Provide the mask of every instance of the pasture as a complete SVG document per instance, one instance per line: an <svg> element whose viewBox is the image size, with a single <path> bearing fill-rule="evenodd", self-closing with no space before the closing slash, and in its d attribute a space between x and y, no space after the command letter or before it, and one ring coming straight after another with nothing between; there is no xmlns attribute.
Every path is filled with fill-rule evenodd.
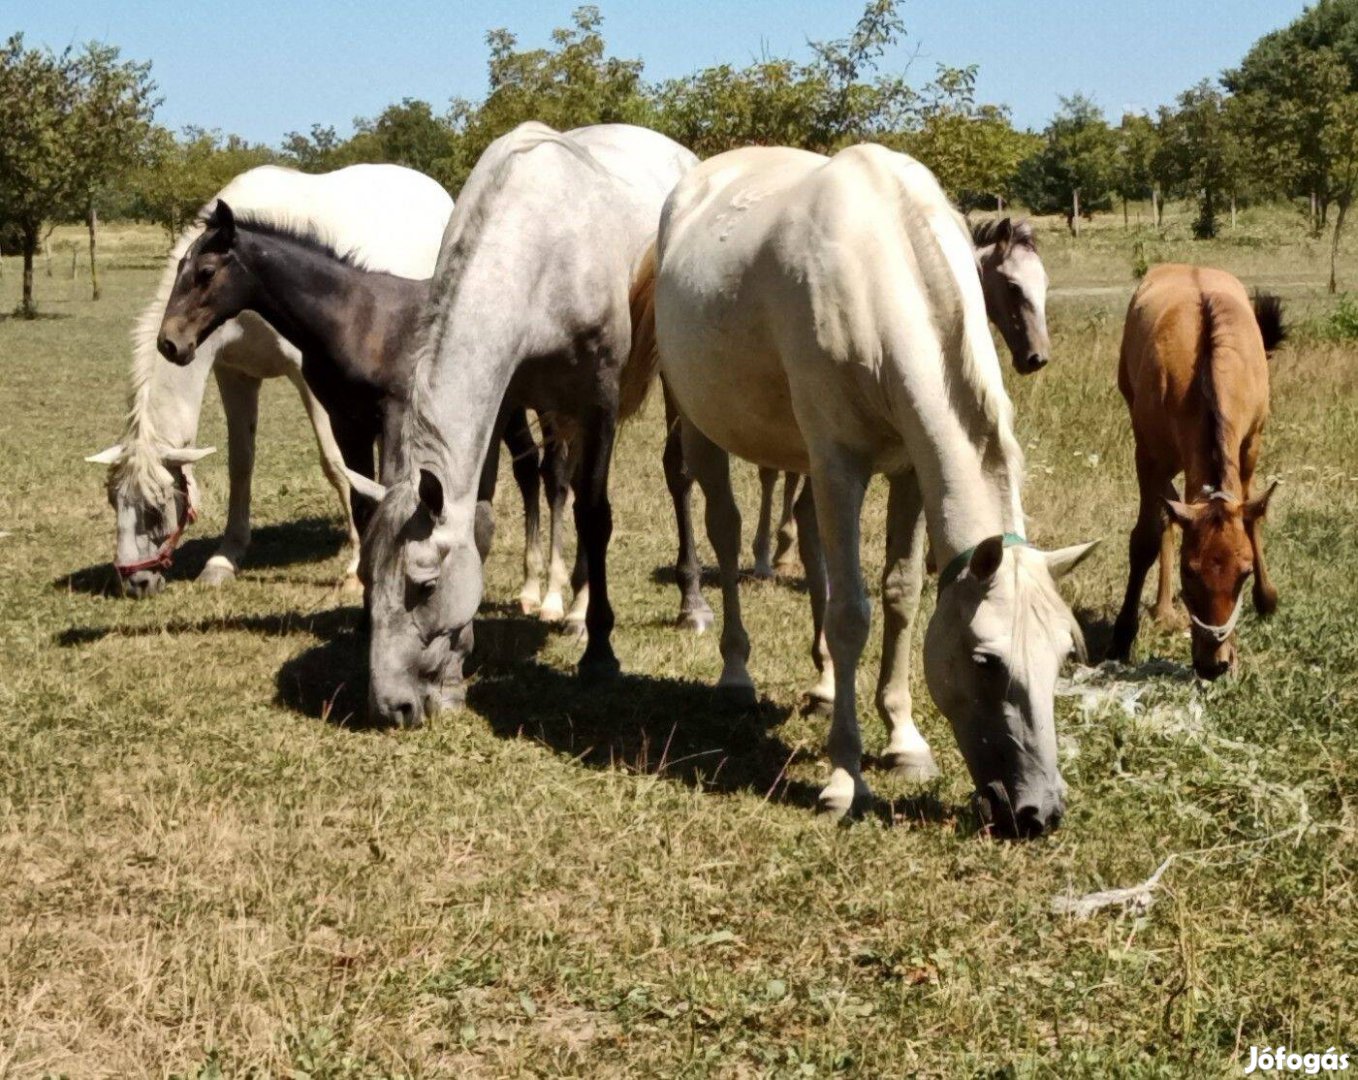
<svg viewBox="0 0 1358 1080"><path fill-rule="evenodd" d="M1265 436L1259 478L1282 480L1265 532L1281 606L1271 621L1243 618L1240 677L1202 686L1189 677L1187 634L1143 625L1132 668L1074 671L1057 711L1068 818L1053 836L1025 845L979 837L964 764L918 677L915 714L943 773L923 787L870 773L880 805L846 827L814 817L826 722L797 708L812 679L809 612L799 579L745 585L757 708L731 712L707 689L721 668L715 640L674 630L673 520L661 473L659 395L622 434L614 466L611 582L623 679L603 689L581 689L571 670L581 647L517 613L520 515L506 467L467 708L411 733L367 729L359 600L338 590L342 531L294 390L265 384L254 495L255 544L242 579L219 592L193 586L224 520L225 438L218 403L209 401L198 445L222 448L197 469L205 506L161 596L138 604L115 597L103 469L81 462L121 431L130 322L154 290L165 238L149 229L111 228L103 243L105 299L92 304L59 230L50 278L38 267L39 322L0 318L0 1075L253 1075L1239 1076L1255 1044L1306 1052L1358 1046L1358 578L1358 345L1325 339L1327 248L1284 211L1245 211L1238 230L1199 244L1173 216L1163 234L1124 232L1120 216L1097 220L1076 244L1053 219L1039 226L1051 279L1052 366L1029 379L1005 370L1027 459L1029 535L1044 548L1101 537L1105 544L1062 585L1099 657L1123 591L1136 498L1130 431L1114 371L1137 234L1149 259L1213 263L1284 296L1295 334L1273 361L1273 418ZM1053 912L1052 899L1140 884L1168 859L1148 907L1109 906L1084 920ZM870 702L880 642L880 609L859 682L869 751L885 742ZM872 590L881 567L883 489L873 486L864 555ZM739 469L748 558L758 487L749 467ZM0 311L16 305L18 265L5 260ZM1358 259L1345 259L1339 278L1358 285Z"/></svg>

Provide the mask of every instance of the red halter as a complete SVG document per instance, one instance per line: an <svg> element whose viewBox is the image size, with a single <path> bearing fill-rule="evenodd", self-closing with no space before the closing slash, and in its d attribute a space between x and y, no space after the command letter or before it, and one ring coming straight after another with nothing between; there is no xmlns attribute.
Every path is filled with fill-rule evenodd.
<svg viewBox="0 0 1358 1080"><path fill-rule="evenodd" d="M197 510L192 506L186 478L181 475L181 480L175 485L183 493L183 507L176 528L160 546L152 557L133 563L119 563L115 560L113 565L120 577L124 579L144 570L164 570L170 568L173 562L173 554L180 542L188 526L197 520Z"/></svg>

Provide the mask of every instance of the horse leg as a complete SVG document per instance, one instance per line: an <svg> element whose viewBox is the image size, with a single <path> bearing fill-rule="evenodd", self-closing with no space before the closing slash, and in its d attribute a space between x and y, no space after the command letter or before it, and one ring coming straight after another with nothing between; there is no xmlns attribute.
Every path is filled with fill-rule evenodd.
<svg viewBox="0 0 1358 1080"><path fill-rule="evenodd" d="M220 545L198 577L198 581L208 585L217 586L234 579L244 559L251 537L250 510L259 399L261 380L230 368L220 361L213 368L226 418L228 437L229 498L226 528Z"/></svg>
<svg viewBox="0 0 1358 1080"><path fill-rule="evenodd" d="M663 454L664 473L674 508L678 537L678 549L676 563L676 578L681 594L681 603L678 624L701 634L713 625L715 618L701 591L701 572L693 528L691 502L693 478L685 464L681 429L677 406L666 388L664 394L667 430Z"/></svg>
<svg viewBox="0 0 1358 1080"><path fill-rule="evenodd" d="M1256 612L1262 616L1272 615L1278 607L1278 594L1269 574L1264 557L1261 534L1262 518L1255 518L1245 522L1246 533L1251 545L1255 571L1252 587L1252 599ZM1257 436L1251 436L1242 448L1241 478L1242 486L1242 498L1246 503L1251 499L1251 485L1257 462L1259 443Z"/></svg>
<svg viewBox="0 0 1358 1080"><path fill-rule="evenodd" d="M772 505L779 474L775 468L762 467L758 469L761 492L759 514L752 547L754 559L754 577L761 579L771 579L774 575L771 557L771 549Z"/></svg>
<svg viewBox="0 0 1358 1080"><path fill-rule="evenodd" d="M1108 653L1108 659L1127 661L1139 628L1140 614L1140 599L1146 576L1160 551L1162 535L1166 527L1165 517L1159 498L1165 482L1148 457L1137 451L1137 469L1141 496L1138 519L1129 537L1129 577L1123 604L1114 625L1112 639Z"/></svg>
<svg viewBox="0 0 1358 1080"><path fill-rule="evenodd" d="M782 508L777 533L777 540L773 557L773 569L776 574L788 576L795 572L797 555L798 529L795 519L795 503L804 478L799 473L787 472L784 477Z"/></svg>
<svg viewBox="0 0 1358 1080"><path fill-rule="evenodd" d="M807 693L808 711L829 714L833 708L835 689L834 667L825 638L824 626L826 602L828 594L824 561L816 518L815 504L811 484L804 484L795 502L794 511L801 540L802 556L806 571L806 579L812 612L813 633L811 655L820 679Z"/></svg>
<svg viewBox="0 0 1358 1080"><path fill-rule="evenodd" d="M716 687L736 705L753 705L756 700L755 689L747 668L751 645L741 617L738 584L741 531L740 515L731 486L729 455L687 421L681 420L683 457L689 469L704 493L706 532L718 559L723 606L720 646L723 668Z"/></svg>
<svg viewBox="0 0 1358 1080"><path fill-rule="evenodd" d="M877 710L888 730L889 739L882 763L910 780L928 780L939 774L932 753L913 721L910 682L913 623L918 610L924 575L925 525L922 497L916 475L912 472L891 477L887 514L886 559L882 579L884 630L882 661L876 697Z"/></svg>
<svg viewBox="0 0 1358 1080"><path fill-rule="evenodd" d="M611 507L608 496L608 481L617 422L614 404L595 407L586 416L577 441L581 444L580 466L575 473L575 513L578 547L583 549L588 577L588 597L585 621L588 641L578 666L580 676L589 679L610 678L618 674L620 667L610 643L615 618L608 595L606 554L612 531Z"/></svg>
<svg viewBox="0 0 1358 1080"><path fill-rule="evenodd" d="M1173 576L1175 547L1174 542L1174 526L1161 513L1163 526L1160 538L1157 595L1152 616L1157 625L1164 627L1176 627L1180 624L1173 607ZM1178 500L1178 494L1172 482L1166 481L1162 493L1164 498Z"/></svg>
<svg viewBox="0 0 1358 1080"><path fill-rule="evenodd" d="M570 467L571 457L568 446L562 443L551 421L539 415L543 435L543 447L541 474L549 509L549 556L546 595L539 610L539 618L546 622L559 622L565 617L563 594L571 579L562 557L563 539L570 488Z"/></svg>
<svg viewBox="0 0 1358 1080"><path fill-rule="evenodd" d="M343 586L346 591L359 589L358 568L359 562L360 536L352 511L350 487L345 471L345 461L338 444L327 412L307 386L298 367L289 364L288 377L298 391L316 437L323 472L339 497L346 525L348 555Z"/></svg>
<svg viewBox="0 0 1358 1080"><path fill-rule="evenodd" d="M536 612L541 605L541 579L543 567L540 539L540 488L538 447L529 428L526 410L521 407L510 410L505 426L503 441L511 456L511 468L522 498L524 511L524 546L523 567L524 577L519 596L521 611L526 615Z"/></svg>
<svg viewBox="0 0 1358 1080"><path fill-rule="evenodd" d="M871 470L864 461L838 446L812 446L811 484L816 494L816 521L826 563L828 591L825 616L825 635L836 674L834 708L828 744L832 773L818 800L822 811L840 817L871 793L862 775L862 744L856 709L855 674L870 628L870 606L860 568L860 516Z"/></svg>

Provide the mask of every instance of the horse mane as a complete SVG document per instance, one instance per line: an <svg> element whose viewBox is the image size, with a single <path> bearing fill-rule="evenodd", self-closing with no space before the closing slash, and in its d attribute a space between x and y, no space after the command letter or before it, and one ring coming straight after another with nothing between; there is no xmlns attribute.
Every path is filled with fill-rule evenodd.
<svg viewBox="0 0 1358 1080"><path fill-rule="evenodd" d="M271 212L253 209L236 214L236 228L276 239L294 242L324 257L365 272L369 267L362 253L355 247L343 248L331 229L327 229L314 219L301 214L283 210ZM202 221L206 228L214 226L210 215Z"/></svg>
<svg viewBox="0 0 1358 1080"><path fill-rule="evenodd" d="M1013 219L986 219L969 224L974 246L978 249L989 246L997 242L997 236L1001 223L1006 220L1011 221L1011 243L1037 252L1037 243L1031 222L1027 220L1013 221Z"/></svg>
<svg viewBox="0 0 1358 1080"><path fill-rule="evenodd" d="M1266 355L1270 355L1288 338L1288 331L1284 321L1282 300L1277 295L1256 291L1252 299L1252 306L1255 318L1263 339Z"/></svg>
<svg viewBox="0 0 1358 1080"><path fill-rule="evenodd" d="M1203 420L1203 447L1214 484L1219 487L1223 478L1226 458L1223 447L1223 437L1226 423L1216 386L1214 368L1217 322L1214 304L1210 296L1203 292L1199 302L1200 325L1193 382Z"/></svg>

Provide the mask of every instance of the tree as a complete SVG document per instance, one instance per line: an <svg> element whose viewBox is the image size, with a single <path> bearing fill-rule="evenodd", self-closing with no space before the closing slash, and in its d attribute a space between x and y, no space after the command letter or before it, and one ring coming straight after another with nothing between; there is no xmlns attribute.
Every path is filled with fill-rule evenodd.
<svg viewBox="0 0 1358 1080"><path fill-rule="evenodd" d="M33 294L33 263L44 223L61 212L68 200L75 163L74 114L77 98L77 83L69 50L58 55L47 49L26 49L21 34L14 34L0 49L0 218L18 233L23 261L22 299L19 312L28 319L37 315Z"/></svg>
<svg viewBox="0 0 1358 1080"><path fill-rule="evenodd" d="M1330 164L1330 192L1337 209L1332 238L1328 291L1332 294L1337 291L1336 266L1342 232L1346 217L1358 188L1358 93L1345 93L1327 103L1329 114L1324 133L1324 148Z"/></svg>
<svg viewBox="0 0 1358 1080"><path fill-rule="evenodd" d="M188 127L179 139L163 128L154 128L151 134L146 164L131 177L132 206L138 214L163 226L171 242L217 192L236 176L252 168L275 161L277 155L266 147L248 142L235 135L224 137L218 132Z"/></svg>
<svg viewBox="0 0 1358 1080"><path fill-rule="evenodd" d="M1242 180L1244 159L1225 96L1206 79L1178 96L1176 110L1161 109L1162 154L1166 170L1180 194L1198 200L1198 215L1193 226L1195 236L1201 239L1215 237L1217 229L1216 216L1221 201L1229 196L1233 206Z"/></svg>
<svg viewBox="0 0 1358 1080"><path fill-rule="evenodd" d="M1117 136L1113 180L1113 189L1123 202L1124 226L1128 224L1128 200L1152 199L1155 224L1159 225L1159 194L1155 168L1156 154L1159 144L1159 133L1154 122L1143 114L1125 113L1116 132Z"/></svg>
<svg viewBox="0 0 1358 1080"><path fill-rule="evenodd" d="M489 63L489 95L478 105L464 99L453 100L448 120L453 132L452 153L436 177L452 190L460 186L490 142L524 121L539 120L559 130L590 124L616 122L647 123L650 109L641 83L642 61L608 57L600 29L603 21L596 6L583 6L573 11L572 26L553 31L551 49L517 50L517 38L507 29L492 30L486 37L491 51Z"/></svg>
<svg viewBox="0 0 1358 1080"><path fill-rule="evenodd" d="M1080 217L1089 217L1093 210L1110 208L1115 174L1117 139L1097 105L1088 97L1078 94L1061 100L1061 109L1043 131L1041 148L1020 165L1016 187L1017 195L1036 213L1064 213L1072 233L1078 237Z"/></svg>
<svg viewBox="0 0 1358 1080"><path fill-rule="evenodd" d="M945 71L920 109L918 127L886 142L895 143L929 166L951 197L967 210L996 204L1009 197L1020 164L1038 149L1040 138L1029 133L1014 131L1006 107L974 104L975 68Z"/></svg>
<svg viewBox="0 0 1358 1080"><path fill-rule="evenodd" d="M91 42L74 62L73 72L78 85L71 130L75 143L70 187L73 204L70 209L85 220L88 230L93 300L101 298L96 258L96 237L100 202L113 185L128 175L145 158L157 99L153 99L155 85L150 78L150 63L120 61L118 48Z"/></svg>

